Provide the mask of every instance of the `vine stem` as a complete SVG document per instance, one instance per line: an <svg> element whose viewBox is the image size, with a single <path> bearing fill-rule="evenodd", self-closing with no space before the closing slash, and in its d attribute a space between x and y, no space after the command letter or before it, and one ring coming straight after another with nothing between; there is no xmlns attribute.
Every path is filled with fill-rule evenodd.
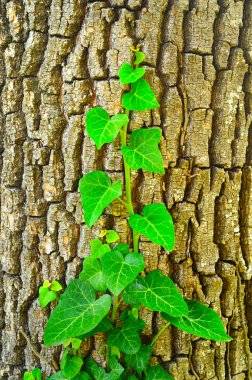
<svg viewBox="0 0 252 380"><path fill-rule="evenodd" d="M126 206L129 212L130 216L135 214L134 213L133 205L132 201L131 184L131 170L124 157L123 156L124 166L125 183L126 197ZM121 138L121 143L122 147L127 146L127 132L128 124L129 123L125 124L121 130L120 134ZM133 252L138 253L139 234L135 231L133 229ZM129 115L130 111L126 109L125 112L129 119Z"/></svg>
<svg viewBox="0 0 252 380"><path fill-rule="evenodd" d="M165 324L161 330L160 328L160 330L153 339L151 343L152 347L156 341L160 336L166 329L167 328L168 328L170 324L169 322Z"/></svg>
<svg viewBox="0 0 252 380"><path fill-rule="evenodd" d="M120 303L118 299L118 296L114 296L113 301L113 307L111 315L111 319L110 317L112 323L114 323L116 315L116 313Z"/></svg>

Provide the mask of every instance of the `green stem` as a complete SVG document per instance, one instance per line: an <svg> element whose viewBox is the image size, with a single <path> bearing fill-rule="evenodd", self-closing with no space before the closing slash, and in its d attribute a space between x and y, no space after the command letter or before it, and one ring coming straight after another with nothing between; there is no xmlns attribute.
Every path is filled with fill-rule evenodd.
<svg viewBox="0 0 252 380"><path fill-rule="evenodd" d="M168 323L163 326L163 327L157 334L153 339L151 343L152 347L156 341L160 336L166 329L167 328L168 328L170 324L168 321Z"/></svg>
<svg viewBox="0 0 252 380"><path fill-rule="evenodd" d="M120 303L119 304L118 297L119 296L114 296L113 303L113 307L111 315L111 319L110 317L112 323L114 323L117 311L118 308Z"/></svg>

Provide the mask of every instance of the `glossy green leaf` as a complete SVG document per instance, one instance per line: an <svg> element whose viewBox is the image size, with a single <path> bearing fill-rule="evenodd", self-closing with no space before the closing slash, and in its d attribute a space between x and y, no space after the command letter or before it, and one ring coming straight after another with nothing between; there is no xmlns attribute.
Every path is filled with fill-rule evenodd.
<svg viewBox="0 0 252 380"><path fill-rule="evenodd" d="M57 281L53 281L51 285L51 290L57 292L62 290L62 288L61 284Z"/></svg>
<svg viewBox="0 0 252 380"><path fill-rule="evenodd" d="M77 338L71 338L72 349L73 348L75 350L79 349L82 342L83 341Z"/></svg>
<svg viewBox="0 0 252 380"><path fill-rule="evenodd" d="M139 51L135 51L135 54L136 58L134 62L134 65L138 65L145 60L146 57L144 53Z"/></svg>
<svg viewBox="0 0 252 380"><path fill-rule="evenodd" d="M52 285L51 284L49 280L45 280L43 283L42 287L44 288L48 288Z"/></svg>
<svg viewBox="0 0 252 380"><path fill-rule="evenodd" d="M178 289L169 277L165 276L160 270L156 270L149 272L147 276L143 277L138 276L126 289L126 292L131 296L136 299L145 306L149 309L155 311L163 311L171 315L175 316L188 315L188 310L187 305Z"/></svg>
<svg viewBox="0 0 252 380"><path fill-rule="evenodd" d="M87 174L79 180L79 187L81 195L82 206L84 211L84 215L85 221L88 227L91 227L98 219L102 213L105 207L106 207L115 199L119 197L122 193L122 185L120 180L112 184L109 176L105 172L99 171L94 171Z"/></svg>
<svg viewBox="0 0 252 380"><path fill-rule="evenodd" d="M137 82L132 83L130 92L124 94L122 98L122 103L123 107L129 110L135 110L142 111L152 109L159 107L159 104L156 99L155 95L151 89L148 83L142 78L141 78L136 81Z"/></svg>
<svg viewBox="0 0 252 380"><path fill-rule="evenodd" d="M227 335L224 329L222 321L218 314L212 309L196 301L192 300L187 301L188 309L188 315L180 317L173 317L165 313L161 314L163 318L178 328L191 334L207 339L218 341L230 341L233 339Z"/></svg>
<svg viewBox="0 0 252 380"><path fill-rule="evenodd" d="M33 370L29 372L27 371L24 373L23 380L42 380L41 370L37 368L33 369Z"/></svg>
<svg viewBox="0 0 252 380"><path fill-rule="evenodd" d="M123 63L120 69L118 75L119 73L120 82L123 84L131 83L135 82L144 75L145 71L145 69L143 68L133 68L131 64L127 63Z"/></svg>
<svg viewBox="0 0 252 380"><path fill-rule="evenodd" d="M164 204L159 203L147 205L143 209L143 216L136 214L132 215L129 219L129 223L132 229L145 236L152 241L152 242L163 246L166 250L171 251L173 250L175 241L175 237L173 221L171 216L167 210Z"/></svg>
<svg viewBox="0 0 252 380"><path fill-rule="evenodd" d="M113 230L108 230L106 234L106 240L108 244L114 243L115 242L119 240L120 240L120 238L117 232Z"/></svg>
<svg viewBox="0 0 252 380"><path fill-rule="evenodd" d="M61 297L60 302L51 315L45 329L44 340L44 344L47 346L53 346L62 344L63 342L72 337L77 337L80 335L90 331L95 328L108 312L109 312L111 304L111 297L108 295L104 295L96 300L95 291L89 283L79 279L71 281L66 290Z"/></svg>
<svg viewBox="0 0 252 380"><path fill-rule="evenodd" d="M106 291L107 287L106 283L106 279L104 273L103 273L101 264L99 260L92 257L86 257L83 262L83 268L81 273L80 274L80 279L84 280L89 282L95 290L100 291Z"/></svg>
<svg viewBox="0 0 252 380"><path fill-rule="evenodd" d="M125 355L125 360L129 368L131 368L137 372L139 374L141 374L146 368L150 359L152 351L152 346L150 345L142 345L137 353Z"/></svg>
<svg viewBox="0 0 252 380"><path fill-rule="evenodd" d="M136 277L144 268L144 264L143 255L136 253L130 253L124 257L120 251L115 248L112 252L106 253L102 258L102 268L105 278L106 283L109 290L117 297L125 287L136 278Z"/></svg>
<svg viewBox="0 0 252 380"><path fill-rule="evenodd" d="M108 332L113 326L111 322L110 321L106 315L99 324L93 329L87 333L83 334L77 338L83 340L87 339L87 338L95 335L96 333L101 332Z"/></svg>
<svg viewBox="0 0 252 380"><path fill-rule="evenodd" d="M173 380L171 376L164 370L162 366L158 365L156 366L150 366L147 371L147 376L144 378L147 380Z"/></svg>
<svg viewBox="0 0 252 380"><path fill-rule="evenodd" d="M128 123L128 116L124 114L119 114L114 116L110 118L106 110L96 107L88 111L86 117L87 134L93 139L97 147L97 150L101 148L103 144L108 143L114 141L123 125Z"/></svg>
<svg viewBox="0 0 252 380"><path fill-rule="evenodd" d="M55 292L49 290L49 288L46 288L42 286L39 289L39 303L41 307L45 307L52 301L56 299L56 297L57 297Z"/></svg>
<svg viewBox="0 0 252 380"><path fill-rule="evenodd" d="M92 258L100 258L107 252L111 251L111 250L108 244L102 244L101 240L99 239L94 239L90 241L91 250L90 254Z"/></svg>
<svg viewBox="0 0 252 380"><path fill-rule="evenodd" d="M108 344L111 346L117 346L121 352L128 354L134 354L139 350L141 345L141 341L139 335L139 330L143 329L145 326L144 322L141 319L135 322L129 317L125 322L124 320L122 327L118 328L114 328L108 335Z"/></svg>
<svg viewBox="0 0 252 380"><path fill-rule="evenodd" d="M60 371L54 374L49 378L46 380L69 380L69 378L64 375L62 371ZM90 376L85 372L81 371L77 376L72 379L74 380L91 380Z"/></svg>
<svg viewBox="0 0 252 380"><path fill-rule="evenodd" d="M143 169L149 172L164 174L165 173L164 168L162 156L158 146L161 138L161 129L157 128L151 129L141 129L133 131L130 138L130 145L122 147L122 153L126 161L130 168L134 170Z"/></svg>
<svg viewBox="0 0 252 380"><path fill-rule="evenodd" d="M96 380L115 380L119 379L124 370L124 369L117 361L113 356L110 360L109 364L110 364L111 371L110 373L106 373L104 369L98 366L98 364L92 359L91 358L87 359L86 364L86 370L89 374L93 378Z"/></svg>
<svg viewBox="0 0 252 380"><path fill-rule="evenodd" d="M76 376L77 376L80 371L83 364L83 360L82 358L77 356L73 356L67 355L67 357L63 367L63 368L60 369L64 372L63 373L67 378L72 379Z"/></svg>

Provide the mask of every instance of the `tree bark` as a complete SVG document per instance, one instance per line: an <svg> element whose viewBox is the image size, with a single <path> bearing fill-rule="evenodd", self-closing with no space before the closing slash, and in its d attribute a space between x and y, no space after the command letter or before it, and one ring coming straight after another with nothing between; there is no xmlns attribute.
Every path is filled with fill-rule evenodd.
<svg viewBox="0 0 252 380"><path fill-rule="evenodd" d="M147 270L160 269L172 277L186 297L196 299L210 306L220 314L233 341L227 344L196 338L170 327L155 344L153 360L160 361L176 380L236 380L251 379L252 289L252 53L252 2L231 0L121 0L99 1L75 0L2 0L0 6L0 72L1 238L0 323L2 330L0 379L20 380L24 370L39 366L48 374L52 370L35 356L19 331L21 327L30 337L38 351L50 361L52 355L59 356L59 349L43 347L43 332L51 308L43 309L38 305L38 289L44 279L57 280L65 285L79 273L82 261L89 253L89 240L97 236L101 228L114 227L121 235L123 241L128 241L127 213L117 201L107 208L99 222L90 230L84 225L77 180L84 174L95 169L107 170L115 178L122 178L122 162L118 139L98 152L85 132L84 115L94 105L105 107L112 115L119 111L122 89L117 76L120 64L131 59L130 46L140 43L146 58L146 76L161 104L159 110L132 113L131 130L144 126L157 126L162 129L163 137L161 146L166 172L165 177L144 172L133 173L134 207L139 212L143 205L155 202L165 202L173 215L176 232L176 249L168 256L157 246L142 238L139 246L145 258ZM145 332L147 339L164 324L157 315L143 309L142 315L148 324ZM102 341L99 336L87 349L98 361L102 358L95 353Z"/></svg>

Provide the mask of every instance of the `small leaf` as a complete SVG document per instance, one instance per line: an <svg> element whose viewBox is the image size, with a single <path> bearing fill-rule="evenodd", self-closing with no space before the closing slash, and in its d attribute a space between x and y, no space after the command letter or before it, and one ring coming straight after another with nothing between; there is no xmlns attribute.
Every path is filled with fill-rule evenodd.
<svg viewBox="0 0 252 380"><path fill-rule="evenodd" d="M108 244L102 244L102 242L98 239L94 239L90 241L91 250L90 254L92 257L93 258L100 258L107 252L111 251L111 250Z"/></svg>
<svg viewBox="0 0 252 380"><path fill-rule="evenodd" d="M173 221L171 216L168 212L164 204L159 203L147 205L143 209L143 216L136 214L130 216L129 223L132 229L145 236L153 242L162 245L167 251L172 251L174 247L175 237Z"/></svg>
<svg viewBox="0 0 252 380"><path fill-rule="evenodd" d="M107 231L108 230L104 229L100 231L99 236L99 237L103 238L102 237L106 236L107 232Z"/></svg>
<svg viewBox="0 0 252 380"><path fill-rule="evenodd" d="M57 296L56 296L55 292L51 291L48 288L44 288L42 285L39 289L39 303L41 307L46 307L51 301L55 300Z"/></svg>
<svg viewBox="0 0 252 380"><path fill-rule="evenodd" d="M122 153L126 161L130 168L134 170L143 169L149 172L164 174L165 173L164 168L162 156L160 151L158 147L158 144L161 138L161 130L158 128L151 129L140 129L132 132L130 139L130 145L122 147Z"/></svg>
<svg viewBox="0 0 252 380"><path fill-rule="evenodd" d="M87 282L78 279L71 282L61 297L60 302L51 315L45 329L44 340L44 344L47 346L53 346L62 344L63 342L72 337L77 337L94 329L110 310L111 302L111 297L108 295L104 295L96 300L95 292L91 285Z"/></svg>
<svg viewBox="0 0 252 380"><path fill-rule="evenodd" d="M139 323L134 323L134 321L130 318L123 322L122 328L114 328L108 335L108 344L111 346L117 346L121 352L128 354L132 354L136 353L139 349L141 345L141 341L140 339L138 330L144 328L144 326L141 322L137 321Z"/></svg>
<svg viewBox="0 0 252 380"><path fill-rule="evenodd" d="M113 355L117 357L119 360L121 356L119 349L117 348L119 347L114 346L112 346L111 349L111 356Z"/></svg>
<svg viewBox="0 0 252 380"><path fill-rule="evenodd" d="M101 148L103 144L108 143L114 141L123 125L127 124L129 120L127 115L123 114L119 114L114 116L110 119L109 115L106 110L96 107L88 111L86 117L87 132L89 137L93 139L97 147L97 150Z"/></svg>
<svg viewBox="0 0 252 380"><path fill-rule="evenodd" d="M36 368L32 370L32 375L33 375L35 380L42 380L42 377L41 370L37 368Z"/></svg>
<svg viewBox="0 0 252 380"><path fill-rule="evenodd" d="M119 240L120 240L120 238L116 231L112 230L108 230L106 236L106 240L108 244L114 243L115 242Z"/></svg>
<svg viewBox="0 0 252 380"><path fill-rule="evenodd" d="M42 288L48 288L52 285L51 284L49 280L46 280L44 281L42 286L44 287Z"/></svg>
<svg viewBox="0 0 252 380"><path fill-rule="evenodd" d="M136 60L134 61L134 65L138 66L136 65L138 65L145 60L145 55L144 53L139 51L135 51Z"/></svg>
<svg viewBox="0 0 252 380"><path fill-rule="evenodd" d="M139 276L127 287L126 291L129 295L136 299L145 306L149 309L155 311L164 311L169 314L175 316L188 315L187 305L182 296L170 278L162 274L161 270L155 270L150 272L144 278Z"/></svg>
<svg viewBox="0 0 252 380"><path fill-rule="evenodd" d="M77 338L72 338L71 340L72 348L75 350L79 349L82 342L83 341Z"/></svg>
<svg viewBox="0 0 252 380"><path fill-rule="evenodd" d="M62 288L61 284L57 281L53 281L51 286L51 290L57 292L61 290L62 290Z"/></svg>
<svg viewBox="0 0 252 380"><path fill-rule="evenodd" d="M72 379L76 377L80 371L83 364L83 360L81 357L75 356L72 357L68 355L63 369L62 367L63 373L67 378Z"/></svg>
<svg viewBox="0 0 252 380"><path fill-rule="evenodd" d="M150 345L142 345L138 352L134 354L125 355L125 360L128 366L134 370L139 374L141 374L146 368L150 358L152 351L152 346Z"/></svg>
<svg viewBox="0 0 252 380"><path fill-rule="evenodd" d="M99 171L94 171L87 174L79 180L79 187L81 195L82 205L84 212L84 216L86 224L90 228L98 219L102 213L105 207L106 207L115 199L119 197L122 193L122 185L120 180L112 184L110 179L106 172Z"/></svg>
<svg viewBox="0 0 252 380"><path fill-rule="evenodd" d="M155 366L151 366L148 368L147 375L145 379L148 380L173 380L171 376L159 365Z"/></svg>
<svg viewBox="0 0 252 380"><path fill-rule="evenodd" d="M152 109L159 107L159 104L156 99L154 94L149 85L142 77L135 82L131 85L131 91L127 93L124 94L122 98L122 103L123 107L129 110L135 110L142 111Z"/></svg>
<svg viewBox="0 0 252 380"><path fill-rule="evenodd" d="M134 69L131 64L127 63L123 63L120 69L118 75L119 73L120 82L123 84L131 83L135 82L144 75L145 71L145 69L143 68L138 68Z"/></svg>
<svg viewBox="0 0 252 380"><path fill-rule="evenodd" d="M191 334L207 339L218 341L222 341L227 342L233 340L226 333L221 319L217 313L212 309L196 301L192 300L187 300L188 310L188 315L180 317L173 317L165 313L161 314L163 318L178 328Z"/></svg>
<svg viewBox="0 0 252 380"><path fill-rule="evenodd" d="M117 297L123 289L131 282L135 279L135 278L144 268L144 264L143 255L136 253L130 253L124 257L122 253L115 248L112 252L109 252L104 255L102 259L102 267L108 289Z"/></svg>
<svg viewBox="0 0 252 380"><path fill-rule="evenodd" d="M106 280L105 276L102 270L101 264L99 260L92 257L86 257L83 262L83 269L79 276L81 280L87 281L91 284L94 289L98 291L106 291L107 287Z"/></svg>

